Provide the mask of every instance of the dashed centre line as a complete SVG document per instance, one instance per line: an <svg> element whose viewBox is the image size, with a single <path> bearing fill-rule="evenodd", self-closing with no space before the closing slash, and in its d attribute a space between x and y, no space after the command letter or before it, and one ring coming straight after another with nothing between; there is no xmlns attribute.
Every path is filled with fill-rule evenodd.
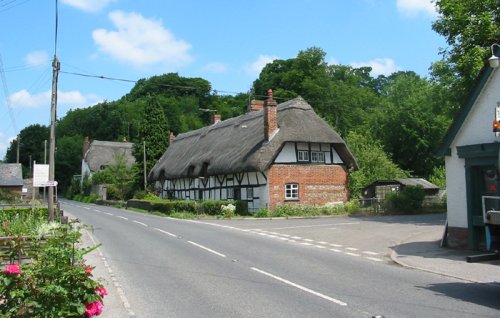
<svg viewBox="0 0 500 318"><path fill-rule="evenodd" d="M192 241L186 241L189 243L202 249L219 256L225 258L226 258L226 255L223 254L213 250L209 248L199 244Z"/></svg>
<svg viewBox="0 0 500 318"><path fill-rule="evenodd" d="M142 222L134 220L133 222L143 226L146 227L148 227L148 225Z"/></svg>

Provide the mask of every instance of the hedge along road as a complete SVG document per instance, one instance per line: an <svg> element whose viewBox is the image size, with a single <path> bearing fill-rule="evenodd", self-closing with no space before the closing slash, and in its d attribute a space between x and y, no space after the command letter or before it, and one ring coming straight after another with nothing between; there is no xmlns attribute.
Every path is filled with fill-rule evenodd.
<svg viewBox="0 0 500 318"><path fill-rule="evenodd" d="M388 317L438 317L449 316L472 317L495 317L498 310L486 303L473 303L464 301L473 290L479 300L488 290L465 282L428 273L404 269L391 264L384 258L353 247L349 250L329 242L310 239L322 222L329 227L354 222L348 218L326 218L317 220L312 228L309 220L293 220L293 227L311 231L308 235L296 236L258 228L239 227L229 221L176 220L124 210L63 200L63 209L76 216L84 223L94 227L93 237L103 245L101 250L121 287L136 317L371 317L377 315ZM284 228L288 220L280 220L279 226L272 220L259 220L263 228Z"/></svg>

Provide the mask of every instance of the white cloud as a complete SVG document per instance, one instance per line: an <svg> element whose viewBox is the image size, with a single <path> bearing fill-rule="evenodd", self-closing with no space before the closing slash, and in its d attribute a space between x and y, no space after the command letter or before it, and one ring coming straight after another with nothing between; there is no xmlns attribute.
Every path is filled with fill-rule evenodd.
<svg viewBox="0 0 500 318"><path fill-rule="evenodd" d="M278 58L277 56L261 55L260 54L256 61L246 66L247 73L251 75L258 76L262 70L266 65L267 64L272 62Z"/></svg>
<svg viewBox="0 0 500 318"><path fill-rule="evenodd" d="M223 73L227 71L228 70L228 66L226 64L218 62L211 62L202 67L202 70L205 71L213 73Z"/></svg>
<svg viewBox="0 0 500 318"><path fill-rule="evenodd" d="M24 89L14 93L8 98L13 108L34 108L46 106L50 106L51 102L51 90L36 94L32 94ZM57 101L59 105L69 105L75 107L88 106L96 103L102 100L98 96L91 94L84 95L78 91L66 91L68 92L58 91Z"/></svg>
<svg viewBox="0 0 500 318"><path fill-rule="evenodd" d="M62 0L62 2L68 5L87 12L97 12L99 11L115 0Z"/></svg>
<svg viewBox="0 0 500 318"><path fill-rule="evenodd" d="M436 7L432 0L397 0L397 7L399 11L407 15L412 16L418 15L419 13L423 13L433 17L437 15Z"/></svg>
<svg viewBox="0 0 500 318"><path fill-rule="evenodd" d="M50 63L50 61L48 53L44 51L36 51L29 53L25 58L26 63L30 65L36 66L41 65L45 65Z"/></svg>
<svg viewBox="0 0 500 318"><path fill-rule="evenodd" d="M372 68L371 74L372 76L385 75L389 75L400 70L400 66L399 68L392 59L388 58L378 58L373 60L365 62L355 62L351 63L351 67L357 68L361 67L368 66Z"/></svg>
<svg viewBox="0 0 500 318"><path fill-rule="evenodd" d="M114 11L109 14L110 19L116 28L115 31L100 29L93 30L93 38L100 51L108 54L112 57L122 62L131 63L137 67L142 67L160 64L170 68L178 68L191 62L192 58L187 51L192 48L190 44L184 41L176 39L170 30L164 28L161 20L147 19L137 13L128 13L120 11Z"/></svg>
<svg viewBox="0 0 500 318"><path fill-rule="evenodd" d="M330 58L328 62L329 65L338 65L340 64L338 60L335 58Z"/></svg>

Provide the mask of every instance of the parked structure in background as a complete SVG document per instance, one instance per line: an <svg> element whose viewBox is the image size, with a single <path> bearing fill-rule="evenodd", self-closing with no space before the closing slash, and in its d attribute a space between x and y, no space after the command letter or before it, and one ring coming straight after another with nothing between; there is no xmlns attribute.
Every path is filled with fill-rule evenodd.
<svg viewBox="0 0 500 318"><path fill-rule="evenodd" d="M466 99L448 131L443 141L439 154L445 157L447 189L448 227L447 243L451 247L467 247L473 249L486 249L487 233L483 203L483 197L500 197L500 184L499 163L500 141L498 132L500 132L500 70L492 65L485 65L479 75L473 88ZM486 209L500 210L500 199L490 201L491 206ZM489 60L497 60L500 50L497 44L495 55Z"/></svg>
<svg viewBox="0 0 500 318"><path fill-rule="evenodd" d="M223 199L244 200L248 202L249 212L253 212L263 208L273 208L282 204L295 204L322 205L344 203L349 199L348 186L348 172L350 168L357 169L357 163L344 141L328 124L319 117L304 99L298 98L277 105L270 89L268 98L265 102L253 101L249 106L249 112L243 115L222 121L219 115L215 115L213 125L175 136L171 132L171 141L169 147L149 174L150 181L155 181L163 197L192 200Z"/></svg>

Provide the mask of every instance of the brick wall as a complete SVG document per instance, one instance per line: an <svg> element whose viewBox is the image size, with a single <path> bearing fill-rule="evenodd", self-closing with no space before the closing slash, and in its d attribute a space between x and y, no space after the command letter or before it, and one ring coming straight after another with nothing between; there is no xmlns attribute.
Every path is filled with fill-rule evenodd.
<svg viewBox="0 0 500 318"><path fill-rule="evenodd" d="M348 199L348 175L345 167L338 165L285 165L275 164L270 168L268 177L269 191L269 208L273 209L277 206L283 204L322 205L335 202L346 202ZM285 200L285 183L297 183L299 186L299 200Z"/></svg>

